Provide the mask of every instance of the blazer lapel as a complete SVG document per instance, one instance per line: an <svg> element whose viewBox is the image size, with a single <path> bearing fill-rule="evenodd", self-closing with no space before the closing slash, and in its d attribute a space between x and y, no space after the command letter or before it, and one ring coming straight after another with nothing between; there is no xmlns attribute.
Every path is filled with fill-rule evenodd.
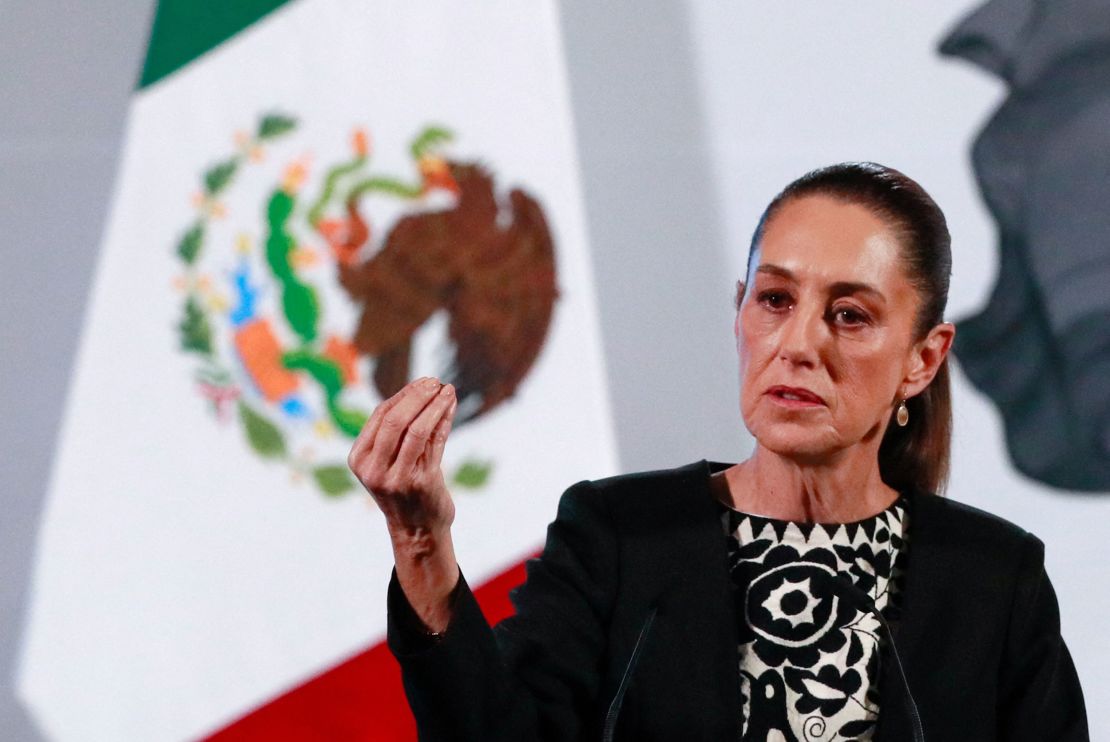
<svg viewBox="0 0 1110 742"><path fill-rule="evenodd" d="M910 692L919 700L924 697L927 680L917 670L925 630L935 619L935 589L944 582L944 551L936 526L938 515L935 498L909 493L908 500L910 505L907 534L908 552L907 570L903 586L901 620L891 626L895 645L903 663ZM907 705L906 692L893 657L888 650L883 659L879 688L881 707L875 738L881 742L888 740L899 742L913 739L911 721Z"/></svg>
<svg viewBox="0 0 1110 742"><path fill-rule="evenodd" d="M728 573L727 542L719 511L707 484L711 465L702 460L673 471L676 476L661 487L641 492L636 500L635 523L628 534L635 543L635 572L644 580L637 592L644 597L633 602L658 609L643 659L671 668L660 686L653 686L658 677L645 672L637 678L641 692L647 691L653 708L645 710L647 717L668 716L667 710L696 719L696 729L687 725L681 732L690 740L737 739L740 733L740 690L735 611ZM679 666L687 670L674 672Z"/></svg>

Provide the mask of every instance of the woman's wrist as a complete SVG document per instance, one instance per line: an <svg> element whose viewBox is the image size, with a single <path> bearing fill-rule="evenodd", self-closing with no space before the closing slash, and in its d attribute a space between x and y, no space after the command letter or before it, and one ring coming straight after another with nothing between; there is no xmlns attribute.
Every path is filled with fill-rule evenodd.
<svg viewBox="0 0 1110 742"><path fill-rule="evenodd" d="M450 525L437 526L406 524L391 522L388 529L395 558L409 561L422 562L444 556L448 552L453 552Z"/></svg>
<svg viewBox="0 0 1110 742"><path fill-rule="evenodd" d="M394 534L391 529L398 582L413 609L431 633L442 633L446 628L451 618L451 597L460 579L460 574L448 529L444 532L422 530Z"/></svg>
<svg viewBox="0 0 1110 742"><path fill-rule="evenodd" d="M396 552L399 548L418 549L434 546L438 542L450 538L450 531L454 517L454 508L449 492L434 498L413 498L375 499L385 518L387 527Z"/></svg>

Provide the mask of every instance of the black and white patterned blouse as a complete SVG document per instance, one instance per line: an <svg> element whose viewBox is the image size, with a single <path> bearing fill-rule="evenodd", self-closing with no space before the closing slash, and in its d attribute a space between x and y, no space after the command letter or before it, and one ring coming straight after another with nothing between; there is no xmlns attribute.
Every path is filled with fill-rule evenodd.
<svg viewBox="0 0 1110 742"><path fill-rule="evenodd" d="M834 580L849 581L870 596L887 621L897 620L899 586L905 565L906 507L901 497L884 511L868 519L846 524L820 524L788 522L725 509L722 518L728 535L730 567L737 609L743 716L742 740L779 741L871 740L879 712L880 647L887 645L877 618L844 598L844 589Z"/></svg>

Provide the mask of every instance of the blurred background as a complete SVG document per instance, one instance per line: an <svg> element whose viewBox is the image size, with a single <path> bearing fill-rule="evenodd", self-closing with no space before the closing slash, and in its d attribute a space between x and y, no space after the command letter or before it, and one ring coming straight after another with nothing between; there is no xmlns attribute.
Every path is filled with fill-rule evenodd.
<svg viewBox="0 0 1110 742"><path fill-rule="evenodd" d="M116 0L110 3L0 1L0 317L0 725L4 739L415 739L392 664L381 647L390 552L380 519L340 466L362 416L401 379L435 372L468 389L468 419L452 439L451 476L459 507L459 559L490 616L502 615L522 560L539 548L561 490L577 480L704 459L737 461L751 448L738 414L732 299L759 212L783 185L811 168L844 160L874 160L903 170L932 193L948 217L955 253L948 316L961 326L954 372L955 440L949 496L1012 520L1044 540L1067 639L1085 690L1093 739L1110 738L1110 722L1097 711L1110 690L1106 524L1110 514L1110 193L1110 6L1103 2L941 0L892 9L889 3L547 2L455 6L434 2ZM447 302L426 277L448 264L490 289ZM495 245L504 270L451 251L461 243L473 257ZM500 345L475 341L496 326Z"/></svg>

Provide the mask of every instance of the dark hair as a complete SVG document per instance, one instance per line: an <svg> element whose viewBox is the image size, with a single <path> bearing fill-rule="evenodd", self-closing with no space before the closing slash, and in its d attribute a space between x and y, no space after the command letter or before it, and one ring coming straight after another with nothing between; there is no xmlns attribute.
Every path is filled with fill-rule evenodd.
<svg viewBox="0 0 1110 742"><path fill-rule="evenodd" d="M943 321L951 270L951 240L944 215L934 201L919 184L899 171L872 162L848 162L811 171L791 183L772 200L763 213L751 240L748 271L768 223L784 204L802 196L821 195L863 206L884 220L894 231L902 248L901 256L908 278L922 299L915 325L917 339L924 338L935 325ZM945 487L949 468L952 420L948 364L945 358L929 386L918 395L905 401L910 414L906 428L889 421L879 451L879 467L883 482L900 491L919 489L940 493Z"/></svg>

